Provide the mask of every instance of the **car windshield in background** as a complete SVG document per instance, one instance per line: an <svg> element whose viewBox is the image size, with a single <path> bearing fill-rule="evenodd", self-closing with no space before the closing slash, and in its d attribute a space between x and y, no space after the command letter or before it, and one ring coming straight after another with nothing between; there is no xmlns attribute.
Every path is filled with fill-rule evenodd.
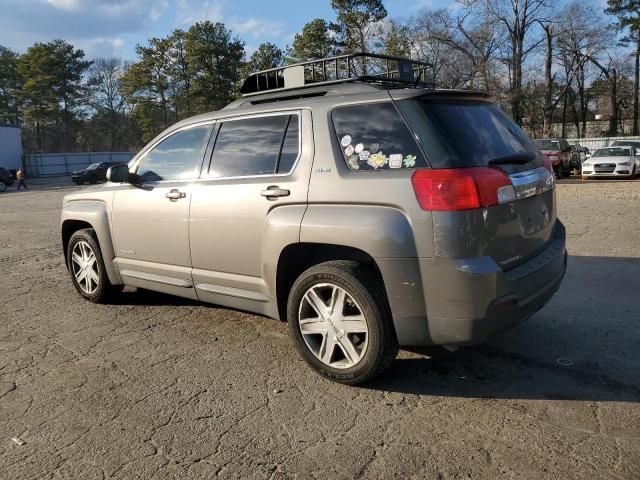
<svg viewBox="0 0 640 480"><path fill-rule="evenodd" d="M631 156L631 152L629 148L613 147L608 148L604 148L596 150L592 156L593 157L626 157Z"/></svg>
<svg viewBox="0 0 640 480"><path fill-rule="evenodd" d="M525 156L537 155L535 147L523 131L494 104L484 101L445 99L425 99L421 100L407 100L398 102L399 107L416 133L433 168L467 167L472 166L485 166L492 160L521 154Z"/></svg>
<svg viewBox="0 0 640 480"><path fill-rule="evenodd" d="M535 140L535 143L537 147L541 150L560 150L559 142L550 140L538 139L540 140Z"/></svg>
<svg viewBox="0 0 640 480"><path fill-rule="evenodd" d="M87 168L87 170L94 170L98 168L100 164L101 163L96 163L89 165Z"/></svg>
<svg viewBox="0 0 640 480"><path fill-rule="evenodd" d="M621 140L617 140L612 143L611 146L627 146L640 147L640 142L636 141Z"/></svg>

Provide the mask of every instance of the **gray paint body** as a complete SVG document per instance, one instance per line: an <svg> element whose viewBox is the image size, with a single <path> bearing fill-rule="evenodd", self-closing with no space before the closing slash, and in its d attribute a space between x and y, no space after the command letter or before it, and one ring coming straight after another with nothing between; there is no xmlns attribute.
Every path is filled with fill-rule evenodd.
<svg viewBox="0 0 640 480"><path fill-rule="evenodd" d="M111 282L146 288L279 318L276 285L278 262L283 249L301 242L352 247L368 254L380 270L393 316L396 332L400 345L465 344L481 342L490 334L527 318L544 305L558 287L565 269L564 227L556 220L553 190L525 200L481 210L458 212L427 212L419 208L411 183L412 170L355 173L348 170L333 131L330 115L334 107L345 104L396 100L426 94L424 90L385 91L369 86L347 84L323 97L250 105L252 98L241 100L220 111L185 120L164 131L130 162L131 172L149 149L176 130L200 124L214 124L217 120L279 112L299 114L301 154L292 174L226 179L208 178L204 166L197 178L179 182L159 182L139 187L128 184L107 183L65 196L61 222L83 220L96 230ZM546 214L546 224L531 235L522 235L524 208ZM268 200L259 193L271 185L290 190L291 195ZM173 188L187 194L181 199L171 202L164 195ZM499 266L526 251L526 258L518 258L518 267ZM209 158L212 146L210 141L203 158ZM447 91L431 94L450 95Z"/></svg>

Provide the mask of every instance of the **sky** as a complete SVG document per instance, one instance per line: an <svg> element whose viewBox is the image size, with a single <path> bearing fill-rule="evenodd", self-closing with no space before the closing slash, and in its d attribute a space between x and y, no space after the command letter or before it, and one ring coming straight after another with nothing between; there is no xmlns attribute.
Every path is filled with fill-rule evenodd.
<svg viewBox="0 0 640 480"><path fill-rule="evenodd" d="M294 35L309 21L318 17L333 20L334 14L330 7L330 0L0 0L0 44L21 53L35 42L46 42L56 38L61 38L84 50L88 58L117 56L135 60L135 44L143 44L151 37L164 37L177 28L186 29L195 22L204 20L221 21L246 42L246 49L249 54L262 42L271 42L283 48L292 43ZM391 18L407 18L423 8L438 8L453 5L455 0L385 0L384 3Z"/></svg>

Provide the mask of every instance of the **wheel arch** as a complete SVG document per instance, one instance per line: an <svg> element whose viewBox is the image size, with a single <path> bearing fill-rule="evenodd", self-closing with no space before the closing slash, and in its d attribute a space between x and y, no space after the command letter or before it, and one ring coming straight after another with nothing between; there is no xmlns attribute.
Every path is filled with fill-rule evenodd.
<svg viewBox="0 0 640 480"><path fill-rule="evenodd" d="M276 266L276 289L277 311L281 320L286 321L287 304L289 293L294 282L304 271L313 266L327 261L340 260L350 260L359 262L367 266L381 283L386 295L382 273L375 259L363 250L350 246L322 243L300 242L287 245L281 252Z"/></svg>
<svg viewBox="0 0 640 480"><path fill-rule="evenodd" d="M64 205L61 217L61 238L66 265L67 257L67 249L70 239L74 232L86 228L90 228L95 231L109 280L114 285L121 285L122 281L113 261L115 257L115 253L110 228L110 224L107 212L106 205L100 201L73 201Z"/></svg>

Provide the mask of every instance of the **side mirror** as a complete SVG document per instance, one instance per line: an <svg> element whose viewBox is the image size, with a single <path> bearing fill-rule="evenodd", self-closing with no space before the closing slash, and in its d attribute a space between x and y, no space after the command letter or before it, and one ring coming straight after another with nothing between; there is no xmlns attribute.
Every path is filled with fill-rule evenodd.
<svg viewBox="0 0 640 480"><path fill-rule="evenodd" d="M130 176L128 167L126 164L109 167L106 173L106 180L109 182L122 183L126 183L130 181Z"/></svg>

